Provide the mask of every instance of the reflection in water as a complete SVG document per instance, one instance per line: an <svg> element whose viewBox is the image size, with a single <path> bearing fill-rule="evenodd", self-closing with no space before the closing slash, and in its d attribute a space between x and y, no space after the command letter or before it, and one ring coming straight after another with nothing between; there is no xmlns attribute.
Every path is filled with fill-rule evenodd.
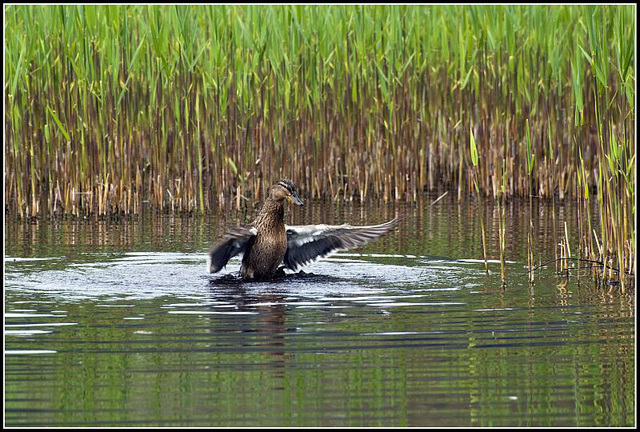
<svg viewBox="0 0 640 432"><path fill-rule="evenodd" d="M273 358L272 365L276 370L280 370L285 361L290 355L282 350L284 346L284 338L282 334L296 329L287 329L285 316L286 310L284 303L284 296L276 294L268 294L249 295L243 285L244 283L238 276L226 275L221 278L209 281L211 301L234 305L236 311L258 311L256 329L242 331L247 332L254 332L264 335L264 341L256 345L271 348L264 352Z"/></svg>
<svg viewBox="0 0 640 432"><path fill-rule="evenodd" d="M260 313L258 320L258 333L264 333L268 339L263 345L272 348L265 352L274 358L271 366L277 371L276 376L280 378L284 378L283 368L291 355L284 351L285 341L283 334L289 331L296 331L287 329L285 316L286 308L282 302L284 297L276 295L265 295L258 298L259 302L263 302L268 304L257 306L257 309Z"/></svg>
<svg viewBox="0 0 640 432"><path fill-rule="evenodd" d="M437 205L400 208L405 217L399 231L362 249L338 254L275 282L243 282L238 276L239 260L233 260L221 274L206 274L206 252L220 231L252 217L251 212L219 218L154 217L117 224L106 222L66 222L27 224L6 222L5 373L6 424L12 426L424 426L627 426L635 424L634 295L593 285L588 277L557 277L552 268L540 270L533 287L526 282L526 231L517 225L524 209L512 204L506 288L500 284L499 263L491 262L489 276L484 272L478 218L487 217L485 226L491 228L496 212L441 200ZM398 209L312 206L289 216L295 224L318 222L371 224L385 219ZM547 207L540 206L538 251L553 256L553 222ZM493 259L497 257L497 240L486 243Z"/></svg>
<svg viewBox="0 0 640 432"><path fill-rule="evenodd" d="M113 221L76 220L23 222L13 219L6 221L7 253L11 256L25 257L39 255L54 256L62 250L69 256L90 253L157 252L204 253L229 227L250 223L260 209L256 207L239 212L229 212L207 217L184 217L148 214L143 217ZM415 205L392 204L361 206L351 203L338 203L328 206L323 203L316 205L312 202L289 211L285 218L287 223L296 225L317 223L336 224L347 222L353 225L369 225L392 219L397 214L402 216L396 235L384 237L368 246L365 250L384 253L397 252L449 258L470 258L483 259L480 229L480 218L484 219L487 237L487 251L490 258L498 259L498 206L486 205L478 209L473 201L459 203L449 195L433 206L429 205L438 195L434 195ZM553 208L550 203L535 201L532 209L538 236L535 247L540 259L553 258L555 246L563 235L564 220L571 226L575 223L578 208L569 204ZM529 219L529 207L514 199L506 207L507 259L520 260L526 252L526 223ZM571 236L576 230L570 230L570 243L575 244L578 239Z"/></svg>

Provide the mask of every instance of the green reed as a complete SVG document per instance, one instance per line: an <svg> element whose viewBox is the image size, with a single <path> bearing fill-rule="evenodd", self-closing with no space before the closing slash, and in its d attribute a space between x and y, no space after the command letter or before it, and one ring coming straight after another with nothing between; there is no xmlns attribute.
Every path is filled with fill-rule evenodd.
<svg viewBox="0 0 640 432"><path fill-rule="evenodd" d="M479 162L479 158L478 151L474 135L472 129L470 128L469 138L472 167L473 184L478 205L479 209L483 207L477 180L477 167ZM484 222L483 216L480 220L481 226L481 238L482 242L485 271L489 273L487 257L486 244L486 238Z"/></svg>
<svg viewBox="0 0 640 432"><path fill-rule="evenodd" d="M624 269L635 269L634 218L635 214L634 65L635 6L238 6L102 5L30 6L5 6L5 207L22 217L52 214L94 215L137 214L146 208L183 213L203 213L232 204L237 207L262 199L270 184L282 177L290 177L308 197L334 200L371 199L415 201L422 191L446 187L465 197L476 186L485 197L535 196L554 199L579 198L585 187L597 189L601 248ZM467 144L471 127L481 157L474 176Z"/></svg>

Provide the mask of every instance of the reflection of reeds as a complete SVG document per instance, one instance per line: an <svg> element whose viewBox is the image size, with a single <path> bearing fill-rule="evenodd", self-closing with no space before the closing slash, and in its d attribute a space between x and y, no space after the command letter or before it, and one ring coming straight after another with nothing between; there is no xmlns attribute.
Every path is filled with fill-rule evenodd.
<svg viewBox="0 0 640 432"><path fill-rule="evenodd" d="M22 217L43 214L105 215L140 212L146 204L159 211L203 213L231 203L240 208L246 200L261 200L272 181L289 176L310 197L336 200L373 199L414 201L422 190L446 186L466 195L476 180L480 193L493 198L500 196L578 197L584 187L597 189L603 252L619 261L620 268L635 270L634 215L635 172L634 127L634 6L333 6L10 6L5 9L5 161L5 206ZM466 132L471 125L482 157L472 178Z"/></svg>
<svg viewBox="0 0 640 432"><path fill-rule="evenodd" d="M506 248L506 198L505 194L506 182L506 169L505 167L506 163L503 163L503 171L501 191L498 201L498 221L499 225L498 232L498 240L500 261L501 275L501 279L503 287L506 285L506 273L505 262L506 258L505 254Z"/></svg>

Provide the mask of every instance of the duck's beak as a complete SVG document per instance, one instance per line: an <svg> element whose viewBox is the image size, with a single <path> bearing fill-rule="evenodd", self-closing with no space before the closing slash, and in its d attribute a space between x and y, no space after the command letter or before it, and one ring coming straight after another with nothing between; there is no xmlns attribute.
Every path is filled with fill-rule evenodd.
<svg viewBox="0 0 640 432"><path fill-rule="evenodd" d="M301 206L304 204L302 200L298 197L295 191L289 196L288 195L288 200L293 204L300 206Z"/></svg>

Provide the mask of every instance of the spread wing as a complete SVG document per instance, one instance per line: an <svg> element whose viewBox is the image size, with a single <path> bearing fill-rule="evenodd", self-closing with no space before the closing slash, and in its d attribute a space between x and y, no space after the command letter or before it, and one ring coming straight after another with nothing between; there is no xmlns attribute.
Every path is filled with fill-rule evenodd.
<svg viewBox="0 0 640 432"><path fill-rule="evenodd" d="M220 239L213 246L209 253L209 272L214 273L220 271L232 257L245 252L248 246L255 238L257 232L255 228L251 227L237 227L231 229Z"/></svg>
<svg viewBox="0 0 640 432"><path fill-rule="evenodd" d="M321 225L287 226L287 249L284 259L284 263L287 268L294 270L318 258L323 257L334 251L355 248L363 245L379 237L393 229L397 224L398 219L396 218L383 224L371 226L351 226L346 224L338 226Z"/></svg>

